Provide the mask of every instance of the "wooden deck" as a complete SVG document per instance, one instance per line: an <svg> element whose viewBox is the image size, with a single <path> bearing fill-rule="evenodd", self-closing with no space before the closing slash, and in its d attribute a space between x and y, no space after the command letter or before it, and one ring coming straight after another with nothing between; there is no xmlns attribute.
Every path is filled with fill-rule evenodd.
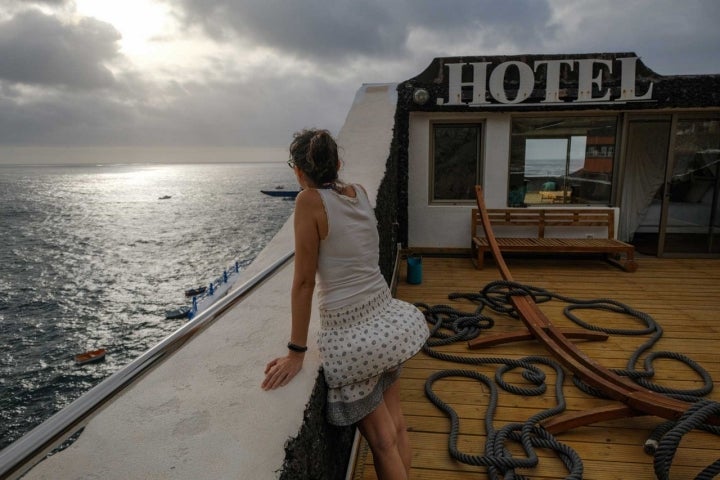
<svg viewBox="0 0 720 480"><path fill-rule="evenodd" d="M561 258L505 257L516 282L543 288L568 297L583 299L611 298L652 316L664 329L664 336L652 350L667 350L687 355L703 366L715 380L720 379L720 357L717 353L720 339L720 259L663 259L644 257L639 259L639 269L634 273L622 272L600 259L583 257ZM487 468L464 465L450 457L448 450L449 419L424 396L424 382L431 373L448 369L472 369L493 377L496 365L470 366L436 360L421 352L406 364L401 380L403 408L408 422L413 452L412 479L487 479ZM585 426L557 435L558 440L573 448L582 457L585 480L633 480L655 479L653 457L644 453L643 445L650 431L664 419L645 416L611 421ZM423 282L419 285L407 285L403 265L395 297L414 303L445 304L470 313L476 306L466 300L450 301L447 295L452 292L479 292L487 283L501 279L491 259L484 270L475 270L469 258L424 256L423 261ZM484 418L489 397L487 387L470 379L453 378L437 381L434 389L460 416L459 450L467 454L482 455L485 441ZM671 479L691 479L720 457L720 438L709 433L694 431L684 436L669 473ZM522 397L500 390L499 405L494 422L496 429L507 423L520 422L556 403L552 385L556 375L548 368L542 368L548 375L548 392L541 396ZM605 342L577 342L582 351L606 367L625 368L628 356L650 336L612 336ZM534 340L495 346L480 350L468 350L465 342L439 347L440 351L467 356L518 358L530 355L550 355ZM671 360L662 359L655 362L656 374L653 382L675 388L697 388L702 384L689 368ZM551 451L538 449L539 463L537 467L517 471L534 479L560 479L568 475L561 462ZM636 329L645 326L627 316L599 310L584 310L576 313L589 323L623 329ZM569 411L580 411L613 403L581 392L567 376L563 384ZM372 457L365 445L361 445L353 479L375 480ZM554 300L539 305L555 325L578 328L561 312L567 304ZM522 329L521 321L494 313L486 308L483 313L495 319L495 327L480 336ZM518 385L527 384L518 373L509 373L506 378L516 380ZM720 390L715 390L707 398L720 402ZM513 453L522 456L522 449L512 447Z"/></svg>

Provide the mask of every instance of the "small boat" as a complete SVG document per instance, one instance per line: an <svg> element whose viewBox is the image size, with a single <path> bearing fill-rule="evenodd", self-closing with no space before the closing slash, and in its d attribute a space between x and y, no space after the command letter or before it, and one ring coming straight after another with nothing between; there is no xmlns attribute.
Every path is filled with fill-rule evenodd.
<svg viewBox="0 0 720 480"><path fill-rule="evenodd" d="M173 198L169 195L165 195L157 198L160 200L164 200Z"/></svg>
<svg viewBox="0 0 720 480"><path fill-rule="evenodd" d="M174 310L166 311L165 316L166 319L174 319L187 318L191 310L191 308L187 306L183 306L179 308Z"/></svg>
<svg viewBox="0 0 720 480"><path fill-rule="evenodd" d="M81 365L89 363L97 362L105 359L106 353L106 349L100 349L88 351L78 354L77 353L74 357L75 362L77 365Z"/></svg>
<svg viewBox="0 0 720 480"><path fill-rule="evenodd" d="M271 196L276 197L281 197L290 198L294 199L298 194L300 190L290 190L276 189L274 190L261 190L261 193Z"/></svg>
<svg viewBox="0 0 720 480"><path fill-rule="evenodd" d="M201 287L193 288L189 289L184 292L185 297L190 297L202 294L203 293L207 290L207 286L199 286Z"/></svg>

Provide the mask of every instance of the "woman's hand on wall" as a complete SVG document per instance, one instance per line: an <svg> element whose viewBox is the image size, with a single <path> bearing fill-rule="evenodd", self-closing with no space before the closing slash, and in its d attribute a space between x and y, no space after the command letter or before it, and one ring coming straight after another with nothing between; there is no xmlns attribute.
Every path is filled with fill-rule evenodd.
<svg viewBox="0 0 720 480"><path fill-rule="evenodd" d="M263 390L270 390L287 385L297 374L301 370L304 359L304 353L294 352L289 352L287 356L277 358L268 363L265 369L265 378L261 386Z"/></svg>

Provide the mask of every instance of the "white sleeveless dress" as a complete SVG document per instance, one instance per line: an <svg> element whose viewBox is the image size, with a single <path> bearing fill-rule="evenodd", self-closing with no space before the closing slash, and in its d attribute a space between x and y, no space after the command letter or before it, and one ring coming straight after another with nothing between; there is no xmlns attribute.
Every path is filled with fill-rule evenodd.
<svg viewBox="0 0 720 480"><path fill-rule="evenodd" d="M413 305L393 298L379 268L378 236L375 216L364 189L358 185L352 185L356 193L355 197L348 197L330 189L319 189L328 219L328 236L321 241L317 268L318 298L321 322L318 345L328 389L328 421L335 425L349 425L355 423L373 411L381 403L383 393L399 376L399 366L418 352L429 336L429 331L423 314Z"/></svg>

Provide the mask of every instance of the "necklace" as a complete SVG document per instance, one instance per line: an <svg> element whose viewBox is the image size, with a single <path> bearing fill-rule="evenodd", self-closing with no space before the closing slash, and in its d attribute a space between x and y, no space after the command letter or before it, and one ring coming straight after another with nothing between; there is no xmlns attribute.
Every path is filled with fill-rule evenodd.
<svg viewBox="0 0 720 480"><path fill-rule="evenodd" d="M324 183L319 187L322 189L331 189L337 192L338 193L342 193L342 187L339 185L334 181L332 182L328 182Z"/></svg>

